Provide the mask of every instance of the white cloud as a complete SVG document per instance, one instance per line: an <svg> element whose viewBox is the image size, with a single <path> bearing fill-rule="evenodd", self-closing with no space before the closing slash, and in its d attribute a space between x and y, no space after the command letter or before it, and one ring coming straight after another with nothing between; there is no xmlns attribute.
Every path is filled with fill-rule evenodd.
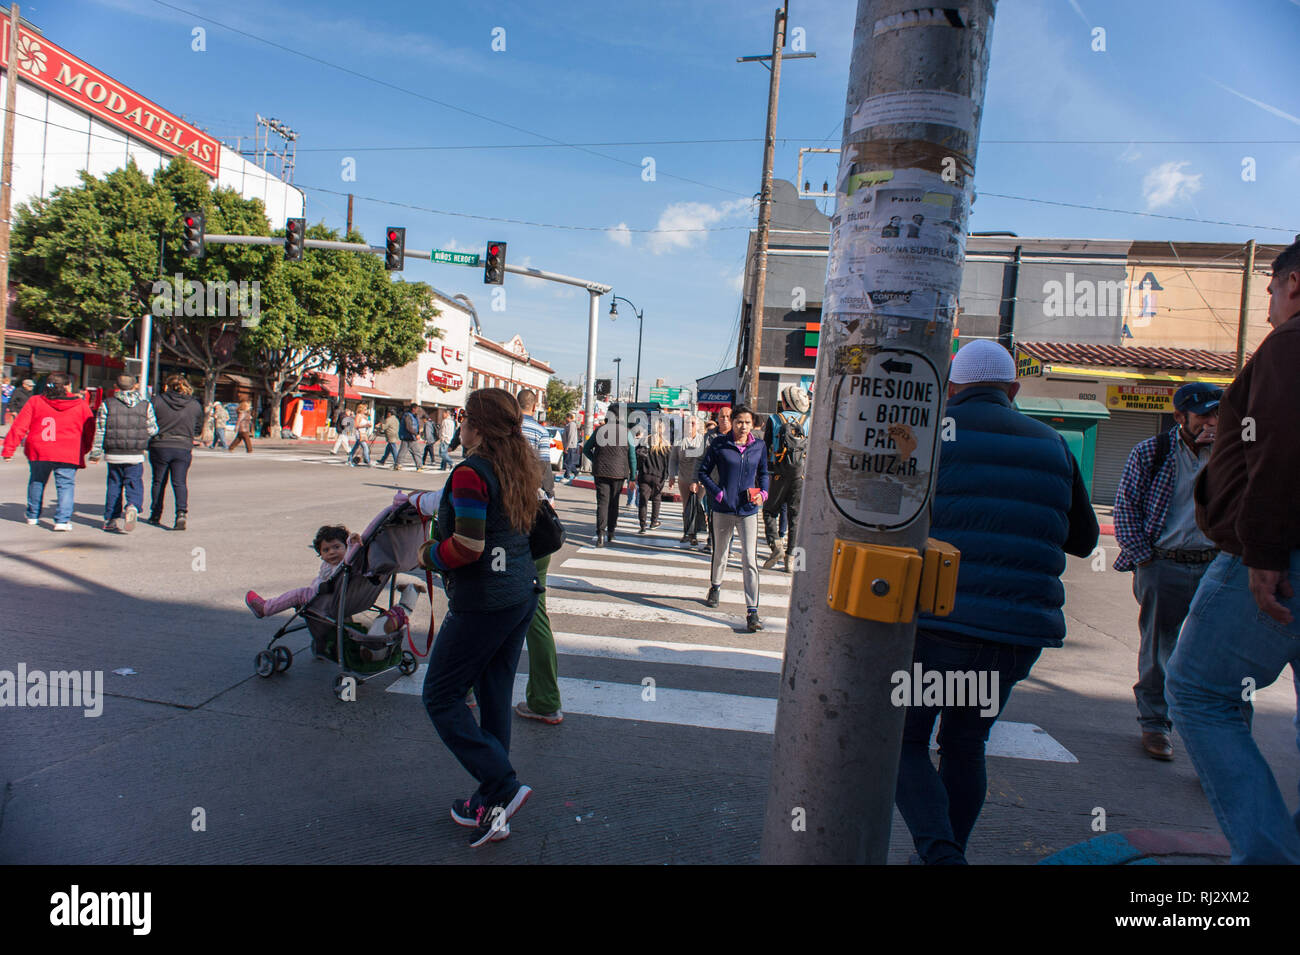
<svg viewBox="0 0 1300 955"><path fill-rule="evenodd" d="M728 287L737 294L741 294L743 290L744 278L744 271L742 270L733 275L728 277L727 282Z"/></svg>
<svg viewBox="0 0 1300 955"><path fill-rule="evenodd" d="M691 248L702 240L710 227L721 221L740 214L748 214L754 203L751 198L742 198L715 205L696 202L680 202L669 204L661 214L656 227L659 231L649 234L650 249L656 254L681 249Z"/></svg>
<svg viewBox="0 0 1300 955"><path fill-rule="evenodd" d="M1184 167L1191 165L1189 161L1170 161L1153 168L1145 177L1143 183L1143 193L1149 210L1168 205L1179 199L1188 199L1202 188L1202 175L1183 173Z"/></svg>
<svg viewBox="0 0 1300 955"><path fill-rule="evenodd" d="M632 234L626 222L620 222L616 227L606 230L606 233L613 242L624 247L630 247L632 240Z"/></svg>

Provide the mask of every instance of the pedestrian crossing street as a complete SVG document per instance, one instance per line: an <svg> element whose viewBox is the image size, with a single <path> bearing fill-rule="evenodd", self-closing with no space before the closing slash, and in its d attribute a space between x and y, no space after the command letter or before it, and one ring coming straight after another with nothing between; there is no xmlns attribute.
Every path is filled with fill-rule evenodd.
<svg viewBox="0 0 1300 955"><path fill-rule="evenodd" d="M635 512L623 511L614 543L601 549L586 543L592 521L590 503L561 496L556 506L570 531L569 545L553 558L548 574L547 606L559 656L559 685L565 717L587 716L742 732L772 734L792 577L780 571L760 571L762 633L750 634L744 628L745 607L738 544L734 544L724 578L720 607L711 610L702 604L708 587L709 555L678 547L682 524L674 504L664 506L663 527L637 535ZM1076 757L1033 723L996 722L987 749L988 755L1076 763ZM422 664L412 676L395 679L387 692L419 697L428 665ZM517 674L513 700L524 700L527 672ZM729 693L710 688L723 683ZM615 671L618 679L599 678ZM760 544L760 561L767 550Z"/></svg>

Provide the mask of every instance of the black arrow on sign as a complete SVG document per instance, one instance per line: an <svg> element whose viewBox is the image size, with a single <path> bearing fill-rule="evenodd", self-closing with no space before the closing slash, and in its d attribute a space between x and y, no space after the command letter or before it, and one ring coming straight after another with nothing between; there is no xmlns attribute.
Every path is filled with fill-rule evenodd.
<svg viewBox="0 0 1300 955"><path fill-rule="evenodd" d="M910 374L914 368L911 362L902 362L891 358L882 363L881 368L887 372L894 373Z"/></svg>

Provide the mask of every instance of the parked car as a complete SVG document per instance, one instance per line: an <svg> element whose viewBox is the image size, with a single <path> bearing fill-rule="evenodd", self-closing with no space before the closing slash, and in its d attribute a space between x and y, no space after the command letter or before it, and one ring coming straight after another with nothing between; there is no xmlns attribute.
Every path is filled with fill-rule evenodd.
<svg viewBox="0 0 1300 955"><path fill-rule="evenodd" d="M548 427L547 430L551 438L549 453L550 464L553 470L558 470L562 467L563 453L563 429L558 427Z"/></svg>

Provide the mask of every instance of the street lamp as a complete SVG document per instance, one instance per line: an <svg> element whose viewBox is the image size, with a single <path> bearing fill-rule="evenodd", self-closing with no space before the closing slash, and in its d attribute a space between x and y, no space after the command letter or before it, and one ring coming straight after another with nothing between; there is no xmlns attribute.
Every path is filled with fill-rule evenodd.
<svg viewBox="0 0 1300 955"><path fill-rule="evenodd" d="M639 401L639 379L641 359L641 350L644 312L637 310L634 304L624 297L616 295L612 297L609 315L613 320L618 317L616 306L617 301L621 299L632 308L638 320L639 325L638 334L637 367L634 388L633 404Z"/></svg>
<svg viewBox="0 0 1300 955"><path fill-rule="evenodd" d="M616 401L621 400L621 357L616 357L613 361L616 365L616 382L615 399Z"/></svg>

